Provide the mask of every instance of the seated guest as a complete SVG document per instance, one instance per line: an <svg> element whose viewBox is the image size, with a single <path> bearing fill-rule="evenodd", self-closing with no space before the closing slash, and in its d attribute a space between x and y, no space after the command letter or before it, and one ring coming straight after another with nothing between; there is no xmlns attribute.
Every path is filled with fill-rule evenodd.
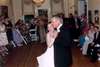
<svg viewBox="0 0 100 67"><path fill-rule="evenodd" d="M88 32L89 39L90 43L93 42L94 38L95 31L95 27L93 23L91 26L90 24L90 28Z"/></svg>
<svg viewBox="0 0 100 67"><path fill-rule="evenodd" d="M100 34L99 27L95 26L95 31L94 38L93 42L89 45L88 52L89 56L91 57L91 61L94 62L98 59L98 54L97 56L98 51L97 53L98 49L99 47L100 49Z"/></svg>
<svg viewBox="0 0 100 67"><path fill-rule="evenodd" d="M28 23L27 22L27 26L26 24L22 24L20 28L20 31L25 40L28 44L31 44L31 38L29 33L29 29L30 27Z"/></svg>
<svg viewBox="0 0 100 67"><path fill-rule="evenodd" d="M40 43L45 43L46 38L45 37L46 33L44 25L44 20L40 18L39 19L38 23L39 27L39 33L40 39Z"/></svg>
<svg viewBox="0 0 100 67"><path fill-rule="evenodd" d="M6 46L8 50L8 51L12 51L13 45L14 47L13 42L13 35L12 31L13 25L9 18L5 18L5 19L4 23L6 28L6 32L9 44Z"/></svg>
<svg viewBox="0 0 100 67"><path fill-rule="evenodd" d="M85 37L83 38L85 38L85 42L83 44L82 49L82 53L83 55L87 55L87 49L89 42L88 44L89 40L88 32L83 32L85 33Z"/></svg>
<svg viewBox="0 0 100 67"><path fill-rule="evenodd" d="M88 31L87 32L87 36L85 37L85 41L83 46L82 49L82 53L83 55L87 55L88 45L93 42L94 38L94 32L95 34L94 29L94 25L90 25L90 27Z"/></svg>
<svg viewBox="0 0 100 67"><path fill-rule="evenodd" d="M79 39L80 47L81 49L84 44L85 40L85 35L87 35L83 32L80 36Z"/></svg>
<svg viewBox="0 0 100 67"><path fill-rule="evenodd" d="M13 37L12 32L12 26L13 26L11 22L10 23L9 18L6 18L4 23L6 27L7 33L7 37L10 44L13 39L13 38L12 35Z"/></svg>
<svg viewBox="0 0 100 67"><path fill-rule="evenodd" d="M15 44L14 47L18 46L22 46L23 44L22 45L23 41L22 36L20 32L21 28L19 28L23 26L21 26L23 22L22 20L17 20L19 21L15 24L15 28L13 30L13 40Z"/></svg>
<svg viewBox="0 0 100 67"><path fill-rule="evenodd" d="M95 26L95 29L94 40L93 39L94 44L100 44L100 34L99 27Z"/></svg>

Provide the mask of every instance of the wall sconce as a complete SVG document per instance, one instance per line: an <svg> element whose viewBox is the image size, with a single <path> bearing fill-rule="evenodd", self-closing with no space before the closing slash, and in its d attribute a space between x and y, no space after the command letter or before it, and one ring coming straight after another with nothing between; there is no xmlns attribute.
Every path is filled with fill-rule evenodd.
<svg viewBox="0 0 100 67"><path fill-rule="evenodd" d="M8 0L0 0L0 5L7 5L8 4Z"/></svg>
<svg viewBox="0 0 100 67"><path fill-rule="evenodd" d="M44 0L33 0L33 2L36 6L40 6L46 1Z"/></svg>

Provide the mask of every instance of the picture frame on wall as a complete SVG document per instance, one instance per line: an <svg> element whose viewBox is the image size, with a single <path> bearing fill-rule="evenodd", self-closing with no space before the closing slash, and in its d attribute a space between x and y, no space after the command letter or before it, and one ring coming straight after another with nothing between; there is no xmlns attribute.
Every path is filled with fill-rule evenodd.
<svg viewBox="0 0 100 67"><path fill-rule="evenodd" d="M94 13L95 17L94 18L94 22L97 24L99 24L99 10L95 10Z"/></svg>
<svg viewBox="0 0 100 67"><path fill-rule="evenodd" d="M92 18L93 18L92 11L90 10L88 10L88 15L89 23L93 23Z"/></svg>

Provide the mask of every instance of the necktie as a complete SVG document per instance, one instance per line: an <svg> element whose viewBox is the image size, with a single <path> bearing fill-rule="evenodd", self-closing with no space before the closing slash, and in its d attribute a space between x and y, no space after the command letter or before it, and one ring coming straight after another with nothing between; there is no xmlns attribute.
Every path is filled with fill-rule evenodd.
<svg viewBox="0 0 100 67"><path fill-rule="evenodd" d="M96 34L96 40L98 37L98 31Z"/></svg>

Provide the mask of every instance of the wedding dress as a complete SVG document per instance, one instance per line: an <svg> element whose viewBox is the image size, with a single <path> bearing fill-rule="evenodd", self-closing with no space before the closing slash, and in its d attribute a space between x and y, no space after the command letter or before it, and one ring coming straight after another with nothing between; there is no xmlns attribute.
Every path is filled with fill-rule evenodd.
<svg viewBox="0 0 100 67"><path fill-rule="evenodd" d="M54 39L51 35L51 33L47 33L47 38L46 36L47 42L48 47L49 46L45 52L45 53L38 57L37 58L39 65L39 67L54 67L54 50L53 43L55 39L55 37ZM54 34L53 32L52 34Z"/></svg>

